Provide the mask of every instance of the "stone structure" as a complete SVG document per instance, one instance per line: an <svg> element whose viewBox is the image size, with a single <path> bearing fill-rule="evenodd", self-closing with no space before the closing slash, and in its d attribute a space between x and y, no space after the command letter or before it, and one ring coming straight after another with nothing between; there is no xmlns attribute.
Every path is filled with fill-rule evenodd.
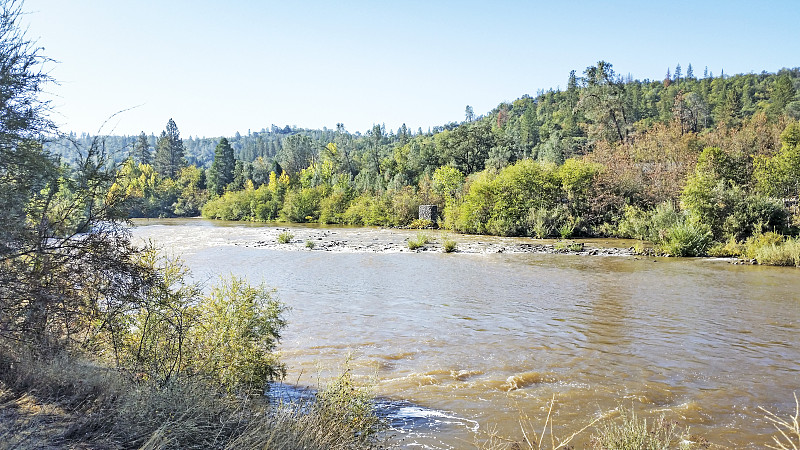
<svg viewBox="0 0 800 450"><path fill-rule="evenodd" d="M438 209L436 205L419 205L419 220L427 220L435 223L437 219L438 213Z"/></svg>

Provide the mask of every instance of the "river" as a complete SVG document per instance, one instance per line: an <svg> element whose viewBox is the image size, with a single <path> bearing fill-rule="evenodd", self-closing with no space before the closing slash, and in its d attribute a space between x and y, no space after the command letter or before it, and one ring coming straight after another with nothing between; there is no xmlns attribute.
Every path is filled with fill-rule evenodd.
<svg viewBox="0 0 800 450"><path fill-rule="evenodd" d="M387 404L403 405L396 409L419 419L397 432L405 448L465 448L493 428L508 438L521 439L519 416L529 416L540 432L553 398L553 433L558 437L567 437L603 413L619 407L633 408L642 418L663 415L718 445L739 448L764 448L774 431L759 406L786 416L795 411L793 394L800 386L800 270L792 268L733 265L721 260L503 252L501 247L531 240L453 235L460 247L487 250L455 253L401 251L403 241L416 232L397 230L307 227L289 228L297 237L294 245L273 245L279 227L192 219L139 221L133 231L135 239L150 239L170 254L180 254L198 281L209 285L221 275L235 274L277 289L277 295L290 309L280 352L289 369L287 384L316 387L347 366ZM322 242L323 236L355 243L331 252L320 246L308 250L303 242ZM587 442L589 431L573 442L578 449Z"/></svg>

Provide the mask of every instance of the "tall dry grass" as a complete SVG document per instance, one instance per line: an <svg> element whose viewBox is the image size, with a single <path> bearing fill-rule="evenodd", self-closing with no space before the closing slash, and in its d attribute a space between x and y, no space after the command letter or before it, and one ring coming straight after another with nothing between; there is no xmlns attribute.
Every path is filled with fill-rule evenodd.
<svg viewBox="0 0 800 450"><path fill-rule="evenodd" d="M378 431L378 422L356 422L337 419L352 416L353 403L341 392L338 402L297 405L270 405L265 398L237 398L193 380L181 379L162 385L139 379L137 375L117 371L79 358L64 356L45 361L4 350L0 354L0 448L31 449L70 448L126 449L130 448L169 449L361 449L389 447Z"/></svg>

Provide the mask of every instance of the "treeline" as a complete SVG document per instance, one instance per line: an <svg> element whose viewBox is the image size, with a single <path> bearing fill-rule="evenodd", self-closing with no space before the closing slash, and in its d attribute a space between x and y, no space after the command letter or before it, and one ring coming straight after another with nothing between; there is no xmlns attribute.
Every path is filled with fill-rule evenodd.
<svg viewBox="0 0 800 450"><path fill-rule="evenodd" d="M549 91L504 103L480 118L467 106L464 121L413 133L404 126L395 132L378 125L364 135L349 133L340 123L335 130L298 130L287 127L216 140L214 155L205 169L189 164L186 156L175 159L180 166L172 169L149 163L147 152L134 151L122 170L117 187L130 194L133 216L193 215L201 211L204 217L237 220L337 223L359 225L406 226L415 220L419 204L437 204L443 212L438 225L463 232L544 237L593 236L635 237L653 242L659 252L684 255L713 253L714 244L727 243L726 252L737 255L735 243L770 232L783 236L795 234L797 219L791 199L797 196L798 175L794 165L796 121L800 116L800 68L771 73L695 77L691 65L684 74L679 65L664 81L634 80L617 76L608 62L588 67L580 77L570 72L566 90ZM679 237L694 242L685 248L672 241ZM161 176L171 170L175 177Z"/></svg>

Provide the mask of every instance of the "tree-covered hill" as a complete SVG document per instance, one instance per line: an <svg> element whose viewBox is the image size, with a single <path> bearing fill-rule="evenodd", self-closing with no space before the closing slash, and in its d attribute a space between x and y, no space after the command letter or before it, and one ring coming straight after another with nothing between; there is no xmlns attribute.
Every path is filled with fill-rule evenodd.
<svg viewBox="0 0 800 450"><path fill-rule="evenodd" d="M609 63L601 61L578 74L570 72L565 90L551 90L503 103L478 118L467 105L464 120L424 130L389 130L378 124L364 134L348 132L341 123L334 129L312 130L277 126L224 138L180 139L177 125L171 118L161 136L109 137L99 140L120 167L117 189L126 189L132 216L202 215L220 219L405 226L414 221L419 204L437 204L442 212L438 225L461 232L537 236L607 235L651 240L661 252L673 254L746 254L740 245L771 232L779 236L795 234L800 221L793 201L800 186L800 68L784 69L776 73L695 76L693 67L674 67L663 80L635 80L617 75ZM66 138L48 144L56 154L65 147ZM80 144L94 136L70 136ZM765 242L778 243L782 239L767 237Z"/></svg>

